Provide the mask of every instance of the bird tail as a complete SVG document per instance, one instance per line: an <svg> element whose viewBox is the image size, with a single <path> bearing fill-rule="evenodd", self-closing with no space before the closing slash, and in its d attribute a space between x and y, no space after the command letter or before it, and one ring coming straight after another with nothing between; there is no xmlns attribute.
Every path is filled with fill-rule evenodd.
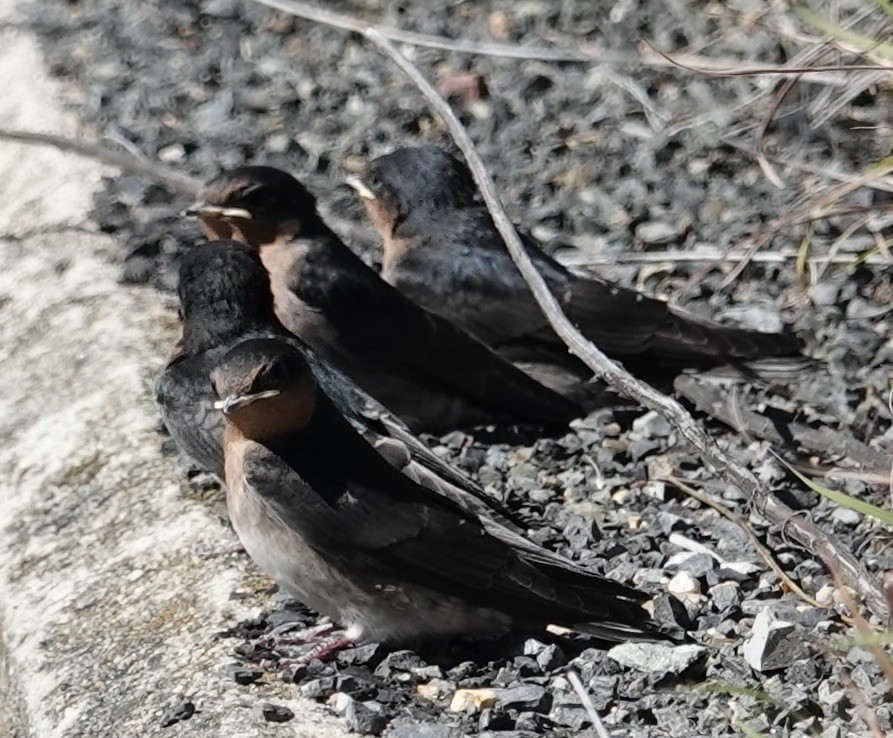
<svg viewBox="0 0 893 738"><path fill-rule="evenodd" d="M817 361L805 356L778 356L743 362L733 362L706 370L696 372L699 378L722 380L738 380L743 379L760 381L766 383L789 382L795 379L803 372L813 369L818 365Z"/></svg>
<svg viewBox="0 0 893 738"><path fill-rule="evenodd" d="M673 643L682 643L686 640L683 633L672 633L662 629L655 624L644 621L635 625L623 623L599 623L593 622L576 624L572 627L576 632L594 637L607 642L655 642L659 641Z"/></svg>

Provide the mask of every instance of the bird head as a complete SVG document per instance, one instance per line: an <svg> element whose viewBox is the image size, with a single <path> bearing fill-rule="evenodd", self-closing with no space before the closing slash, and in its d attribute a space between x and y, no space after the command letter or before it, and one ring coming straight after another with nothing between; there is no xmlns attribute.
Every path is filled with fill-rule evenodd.
<svg viewBox="0 0 893 738"><path fill-rule="evenodd" d="M230 240L219 240L197 245L187 250L180 259L178 293L180 301L180 313L183 320L183 344L188 353L216 347L249 329L268 328L275 331L280 325L275 313L269 278L256 250L242 243Z"/></svg>
<svg viewBox="0 0 893 738"><path fill-rule="evenodd" d="M356 190L376 228L385 236L390 236L402 222L415 215L425 216L443 211L473 205L477 200L477 191L473 180L465 165L444 150L434 146L402 148L361 165L346 178L346 182Z"/></svg>
<svg viewBox="0 0 893 738"><path fill-rule="evenodd" d="M304 429L312 418L316 407L318 386L306 358L297 347L280 339L263 338L248 340L238 344L221 359L211 374L212 385L218 398L215 407L223 412L227 420L239 428L246 437L259 441L265 441Z"/></svg>
<svg viewBox="0 0 893 738"><path fill-rule="evenodd" d="M208 182L201 190L198 201L184 211L184 215L198 216L205 235L211 239L234 239L258 248L284 238L293 238L318 222L315 199L297 179L282 170L265 166L245 166L220 174Z"/></svg>

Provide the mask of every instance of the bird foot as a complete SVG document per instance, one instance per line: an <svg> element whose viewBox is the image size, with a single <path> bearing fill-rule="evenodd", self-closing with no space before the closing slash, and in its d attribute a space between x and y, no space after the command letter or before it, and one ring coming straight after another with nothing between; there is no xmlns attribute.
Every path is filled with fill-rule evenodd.
<svg viewBox="0 0 893 738"><path fill-rule="evenodd" d="M325 623L292 632L290 626L286 626L272 631L263 637L263 643L269 647L275 648L279 646L311 643L323 636L328 635L337 628L334 623Z"/></svg>
<svg viewBox="0 0 893 738"><path fill-rule="evenodd" d="M285 656L273 659L267 659L261 662L261 667L269 670L309 664L313 660L322 659L356 640L356 636L347 632L340 632L335 635L329 635L338 628L334 623L328 622L290 633L290 625L283 626L265 635L260 641L261 646L276 653L279 647L307 644L311 644L310 648L297 657Z"/></svg>
<svg viewBox="0 0 893 738"><path fill-rule="evenodd" d="M280 659L274 663L264 662L261 667L283 669L296 666L305 666L316 660L324 660L341 649L354 643L357 638L345 632L325 639L297 658Z"/></svg>

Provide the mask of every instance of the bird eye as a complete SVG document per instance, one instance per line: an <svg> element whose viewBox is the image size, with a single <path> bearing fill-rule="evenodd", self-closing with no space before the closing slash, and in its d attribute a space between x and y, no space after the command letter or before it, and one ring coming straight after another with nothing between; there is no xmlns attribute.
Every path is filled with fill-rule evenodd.
<svg viewBox="0 0 893 738"><path fill-rule="evenodd" d="M269 198L265 188L261 185L250 185L240 192L239 197L241 201L247 205L252 205L254 206L263 205Z"/></svg>
<svg viewBox="0 0 893 738"><path fill-rule="evenodd" d="M265 364L260 374L265 384L276 386L285 381L288 377L288 371L283 361L279 360L277 357Z"/></svg>

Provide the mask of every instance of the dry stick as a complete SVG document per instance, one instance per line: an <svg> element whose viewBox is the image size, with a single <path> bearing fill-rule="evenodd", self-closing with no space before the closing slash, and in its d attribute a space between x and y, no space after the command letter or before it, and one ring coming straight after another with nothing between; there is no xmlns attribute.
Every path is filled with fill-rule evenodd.
<svg viewBox="0 0 893 738"><path fill-rule="evenodd" d="M147 176L157 181L173 192L195 197L202 184L199 180L146 157L138 157L130 152L124 153L103 147L100 143L65 137L52 134L10 130L0 128L0 139L28 144L44 145L94 159L111 166L127 171Z"/></svg>
<svg viewBox="0 0 893 738"><path fill-rule="evenodd" d="M770 522L789 529L792 536L813 553L835 567L855 590L861 593L869 609L886 623L889 613L886 599L877 581L864 570L852 553L806 518L800 516L774 496L764 491L752 473L725 454L697 425L693 417L677 402L638 380L613 362L579 332L569 320L527 254L498 197L494 183L463 126L447 103L417 69L387 39L374 29L366 29L363 35L392 60L415 85L444 122L467 162L494 221L514 261L551 326L570 348L595 374L621 393L662 414L716 471L720 475L740 489Z"/></svg>
<svg viewBox="0 0 893 738"><path fill-rule="evenodd" d="M261 4L318 23L361 34L372 28L383 37L401 43L450 51L508 58L563 62L581 62L592 63L598 58L579 50L557 48L553 49L496 43L482 43L450 39L446 37L413 32L381 25L368 24L348 15L336 13L295 0L255 0Z"/></svg>
<svg viewBox="0 0 893 738"><path fill-rule="evenodd" d="M268 7L314 22L364 35L367 30L374 30L387 40L422 47L502 58L559 62L618 64L657 67L675 67L710 75L731 76L770 74L800 74L797 68L767 66L750 68L738 71L690 67L678 61L679 57L703 65L733 67L739 62L733 59L718 59L688 55L672 58L654 49L654 55L633 54L614 51L605 52L594 49L544 48L492 42L477 42L409 31L384 25L367 23L353 16L334 12L297 0L254 0ZM877 70L889 71L890 67L874 65L842 65L806 68L806 74Z"/></svg>
<svg viewBox="0 0 893 738"><path fill-rule="evenodd" d="M30 145L43 145L52 147L62 151L90 158L123 171L146 177L157 182L172 192L185 195L193 198L197 197L203 185L202 181L187 174L152 159L141 152L135 147L125 153L110 150L98 142L75 138L70 138L58 135L11 130L0 128L0 140L8 140ZM355 233L353 224L339 216L329 214L328 223L340 232ZM22 236L18 233L16 239ZM2 235L7 240L8 235Z"/></svg>
<svg viewBox="0 0 893 738"><path fill-rule="evenodd" d="M717 249L707 252L670 250L644 253L613 254L603 257L593 257L586 254L572 255L562 255L559 259L563 265L570 267L602 266L606 265L615 266L619 264L709 263L724 257L728 263L736 263L744 258L743 255L731 254L726 257ZM856 252L848 252L843 254L808 257L805 263L810 266L822 267L828 265L854 265L858 261L859 265L890 266L891 261L879 255L860 258L861 254ZM755 254L750 262L758 264L782 264L797 258L797 253L789 251ZM583 239L571 239L571 243L575 246L588 243Z"/></svg>
<svg viewBox="0 0 893 738"><path fill-rule="evenodd" d="M786 586L804 601L813 606L821 608L826 608L803 590L782 568L773 557L771 553L762 543L745 520L724 506L699 492L684 481L670 474L663 479L698 501L710 507L743 530L760 556Z"/></svg>

